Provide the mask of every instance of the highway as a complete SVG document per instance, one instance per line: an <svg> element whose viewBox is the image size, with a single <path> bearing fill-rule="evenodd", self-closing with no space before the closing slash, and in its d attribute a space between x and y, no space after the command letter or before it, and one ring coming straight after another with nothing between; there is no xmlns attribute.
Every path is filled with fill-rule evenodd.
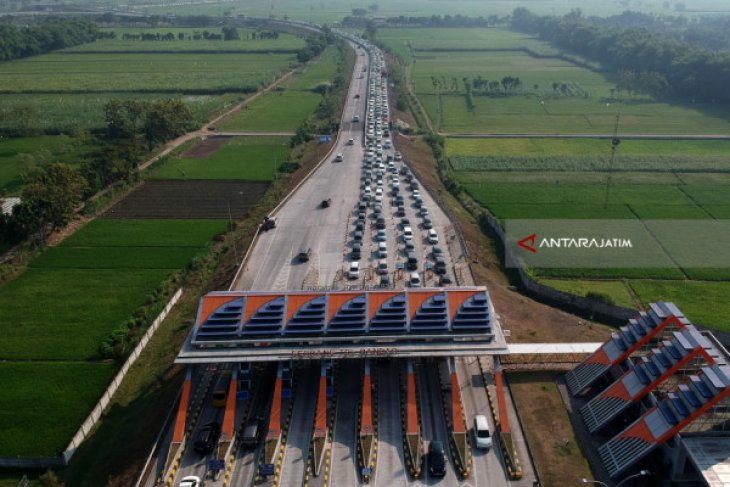
<svg viewBox="0 0 730 487"><path fill-rule="evenodd" d="M307 464L316 407L316 392L319 384L320 372L320 364L317 360L313 362L307 362L302 366L300 378L297 382L293 411L283 458L281 475L279 483L279 487L298 487L302 485Z"/></svg>
<svg viewBox="0 0 730 487"><path fill-rule="evenodd" d="M377 368L379 372L378 377L379 400L378 405L379 414L378 447L378 458L374 478L372 482L374 487L405 487L409 485L408 476L406 471L402 447L402 435L400 415L400 386L399 379L401 372L401 361L389 360L380 363Z"/></svg>
<svg viewBox="0 0 730 487"><path fill-rule="evenodd" d="M333 150L298 188L272 215L276 220L276 227L259 235L230 290L271 290L280 291L315 288L377 287L380 278L375 271L380 259L376 254L378 242L372 201L368 206L363 227L361 269L357 279L346 279L357 223L360 217L358 206L366 185L367 171L377 174L378 162L367 164L363 126L374 98L387 106L386 81L380 81L380 69L371 66L383 61L378 55L373 59L362 49L356 49L357 57L342 119L340 135ZM425 269L434 262L433 244L427 241L428 228L420 206L425 206L442 249L448 275L455 280L454 266L465 266L464 253L450 221L424 188L407 185L404 163L397 159L395 149L383 147L382 214L385 220L384 238L387 248L387 269L391 286L401 288L406 286L410 273L405 271L405 225L411 226L421 286L438 285L438 275ZM430 478L427 464L420 482L409 479L403 462L398 376L403 361L391 360L378 364L379 388L379 451L372 485L389 486L431 485L455 486L460 485L505 486L504 468L496 453L475 452L473 476L463 482L458 479L449 455L446 478ZM312 431L319 374L319 361L302 365L296 384L293 413L284 454L279 485L285 487L300 487L303 483ZM341 379L333 436L332 463L327 485L358 485L355 450L359 381ZM418 378L423 438L427 441L440 440L449 452L449 438L439 393L438 362L422 361L419 366ZM459 364L459 371L468 422L478 412L489 414L484 386L473 378L474 364ZM258 451L239 451L235 454L230 485L248 486L254 483ZM187 475L205 476L209 456L195 454L189 441L176 481ZM222 410L212 407L208 398L197 426L222 419ZM345 362L339 376L348 378L359 372L360 364ZM253 410L268 410L268 393L256 395ZM311 249L309 261L300 263L296 257L302 247ZM403 195L405 216L397 214L396 194ZM472 285L471 274L459 272L460 284ZM400 193L391 191L391 187L400 178ZM205 486L223 485L221 478L215 483L207 479ZM392 169L384 167L388 157L394 158ZM329 208L320 207L324 199L332 199ZM343 161L335 162L336 153L342 153ZM376 189L374 175L371 188ZM352 122L356 115L361 122Z"/></svg>
<svg viewBox="0 0 730 487"><path fill-rule="evenodd" d="M328 484L333 486L346 485L354 485L358 484L356 442L358 435L357 431L358 403L361 393L360 389L361 383L356 379L362 375L362 368L360 363L353 361L344 361L340 367L338 378L337 401L332 447L330 476Z"/></svg>

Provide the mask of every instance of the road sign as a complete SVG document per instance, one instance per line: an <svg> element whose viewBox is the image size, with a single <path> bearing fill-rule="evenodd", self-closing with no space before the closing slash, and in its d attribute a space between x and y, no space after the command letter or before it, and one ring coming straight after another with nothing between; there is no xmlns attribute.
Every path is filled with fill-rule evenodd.
<svg viewBox="0 0 730 487"><path fill-rule="evenodd" d="M244 400L248 399L249 395L249 391L247 390L240 390L239 392L238 390L236 396L237 400Z"/></svg>
<svg viewBox="0 0 730 487"><path fill-rule="evenodd" d="M263 476L269 475L273 475L275 472L275 468L274 464L260 464L259 467L259 474Z"/></svg>
<svg viewBox="0 0 730 487"><path fill-rule="evenodd" d="M209 463L208 467L210 470L219 471L225 469L225 460L221 459L213 459L215 460L210 460Z"/></svg>
<svg viewBox="0 0 730 487"><path fill-rule="evenodd" d="M321 144L324 143L328 143L332 141L332 136L330 135L320 135L319 139L319 143Z"/></svg>

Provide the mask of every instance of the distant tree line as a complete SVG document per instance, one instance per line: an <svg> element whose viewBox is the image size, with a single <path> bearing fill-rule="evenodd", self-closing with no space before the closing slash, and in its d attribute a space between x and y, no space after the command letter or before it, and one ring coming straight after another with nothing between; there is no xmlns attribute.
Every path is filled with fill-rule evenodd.
<svg viewBox="0 0 730 487"><path fill-rule="evenodd" d="M70 20L52 19L33 26L18 26L6 23L0 24L0 61L4 61L42 54L48 52L94 41L98 35L97 27L94 23L84 20Z"/></svg>
<svg viewBox="0 0 730 487"><path fill-rule="evenodd" d="M169 42L178 40L179 41L192 40L196 41L205 40L222 40L226 41L243 39L236 27L230 26L222 27L222 33L209 32L208 30L200 31L193 31L192 34L168 32L164 33L160 32L154 33L145 32L141 33L130 33L126 32L122 34L122 40L137 41L165 41ZM278 39L280 35L277 31L257 31L250 34L246 34L246 39L255 40ZM110 39L117 39L116 32L110 32L99 32L99 38Z"/></svg>
<svg viewBox="0 0 730 487"><path fill-rule="evenodd" d="M473 17L465 16L458 14L453 16L449 15L415 16L404 16L390 17L384 20L386 26L399 25L431 27L492 27L508 23L508 17L501 17L497 15ZM365 28L372 20L361 15L355 14L355 9L352 16L348 16L343 19L342 24L346 27Z"/></svg>
<svg viewBox="0 0 730 487"><path fill-rule="evenodd" d="M645 28L630 27L624 28L601 25L590 19L584 19L578 10L562 17L536 15L523 8L518 8L513 12L511 24L512 29L533 34L560 47L601 63L615 73L620 80L617 89L624 88L646 92L656 97L673 96L686 101L701 101L730 103L730 53L714 53L704 49L695 48L684 42L663 37Z"/></svg>
<svg viewBox="0 0 730 487"><path fill-rule="evenodd" d="M681 41L695 47L712 51L730 51L730 16L726 15L714 16L695 16L695 17L649 14L627 10L621 14L604 18L590 17L591 21L604 26L619 28L635 27L640 28L645 28L663 37Z"/></svg>

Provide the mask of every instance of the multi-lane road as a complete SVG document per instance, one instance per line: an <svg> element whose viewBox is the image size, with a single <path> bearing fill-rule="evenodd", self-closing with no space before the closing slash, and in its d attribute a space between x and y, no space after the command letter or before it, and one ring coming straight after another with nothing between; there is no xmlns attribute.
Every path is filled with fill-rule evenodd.
<svg viewBox="0 0 730 487"><path fill-rule="evenodd" d="M384 130L389 120L387 79L381 76L384 67L382 53L371 46L366 50L351 43L358 54L344 108L340 132L333 149L303 183L272 215L276 220L276 228L261 233L232 286L231 290L292 290L314 288L371 287L381 282L376 269L383 259L376 254L379 241L385 241L387 249L385 260L391 287L405 287L410 279L410 271L406 271L405 230L402 218L407 218L413 231L413 250L417 256L420 285L435 286L439 275L425 269L434 264L433 242L428 242L422 206L426 208L441 247L448 277L457 278L454 268L463 265L463 255L449 219L423 188L418 193L405 179L404 161L397 160L395 147L386 148L389 137L375 135ZM433 479L426 473L420 481L410 479L404 464L400 422L399 377L404 361L391 360L379 363L374 369L378 379L379 449L376 469L371 484L383 486L409 486L438 484L448 486L502 486L507 484L505 470L496 448L488 452L475 450L471 477L462 481L449 461L445 479ZM360 481L356 468L357 406L361 392L352 378L361 371L359 363L348 363L340 371L340 388L332 435L331 468L315 481L328 481L328 485L357 485ZM303 486L315 411L320 362L300 366L287 442L282 462L279 486L284 487ZM446 361L422 361L417 366L422 429L424 441L439 440L448 447L448 433L440 396L438 374L445 374ZM470 420L476 414L489 414L486 392L475 359L456 361L466 416ZM248 486L254 483L258 451L237 450L234 456L229 485ZM209 457L195 454L189 440L175 482L189 474L205 478ZM361 269L357 278L347 279L358 220L363 223ZM210 400L206 400L192 438L203 423L221 420L222 410L212 407ZM254 411L267 411L271 388L258 386L254 395ZM375 195L382 193L383 228L378 228L374 219ZM311 249L309 261L300 263L296 256L301 248ZM371 197L366 209L359 208L369 182ZM224 485L222 476L215 480L206 478L205 485ZM460 284L472 284L470 275L459 273ZM395 198L401 194L405 203L401 215ZM400 192L391 190L395 181L400 181ZM323 209L321 202L330 199L330 206ZM154 485L154 475L150 478L144 485ZM335 154L342 154L342 161L335 161ZM383 152L378 161L377 148Z"/></svg>

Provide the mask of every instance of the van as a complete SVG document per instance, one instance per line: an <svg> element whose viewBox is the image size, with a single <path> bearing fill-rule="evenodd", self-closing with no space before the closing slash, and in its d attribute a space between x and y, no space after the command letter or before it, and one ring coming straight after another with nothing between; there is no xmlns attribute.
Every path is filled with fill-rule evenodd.
<svg viewBox="0 0 730 487"><path fill-rule="evenodd" d="M492 439L487 419L485 415L477 415L474 419L474 437L477 448L489 450L492 446Z"/></svg>
<svg viewBox="0 0 730 487"><path fill-rule="evenodd" d="M348 278L351 280L359 279L359 262L354 261L350 263L350 266L348 272Z"/></svg>

